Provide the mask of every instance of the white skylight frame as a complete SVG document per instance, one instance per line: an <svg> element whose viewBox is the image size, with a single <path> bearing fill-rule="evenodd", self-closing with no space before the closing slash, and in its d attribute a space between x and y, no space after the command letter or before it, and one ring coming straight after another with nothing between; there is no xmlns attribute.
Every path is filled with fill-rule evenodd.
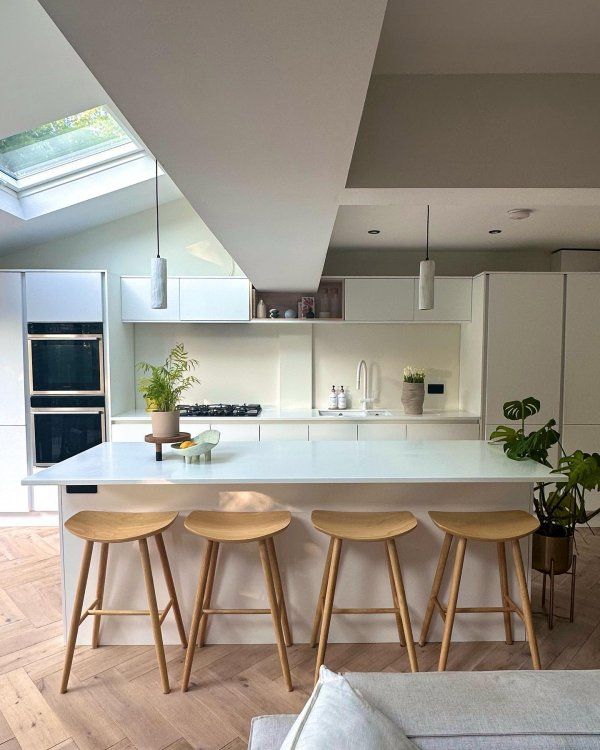
<svg viewBox="0 0 600 750"><path fill-rule="evenodd" d="M103 106L128 137L128 142L56 166L41 170L34 174L16 179L0 168L0 189L19 199L32 195L40 191L57 187L64 184L125 163L149 155L144 145L122 120L109 106L104 104L99 106Z"/></svg>

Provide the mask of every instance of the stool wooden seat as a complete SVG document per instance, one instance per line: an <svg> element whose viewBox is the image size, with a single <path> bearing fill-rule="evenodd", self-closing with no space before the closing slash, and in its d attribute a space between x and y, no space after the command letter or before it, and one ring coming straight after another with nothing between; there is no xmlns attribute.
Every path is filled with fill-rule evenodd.
<svg viewBox="0 0 600 750"><path fill-rule="evenodd" d="M214 542L251 542L270 537L286 529L291 520L291 515L288 511L244 512L194 511L186 519L184 525L187 530Z"/></svg>
<svg viewBox="0 0 600 750"><path fill-rule="evenodd" d="M317 510L312 513L311 519L315 528L330 536L353 541L383 541L397 537L415 528L417 524L417 520L413 514L407 511L391 512L377 512L351 513Z"/></svg>
<svg viewBox="0 0 600 750"><path fill-rule="evenodd" d="M98 647L101 617L119 615L146 615L151 619L158 664L164 693L170 693L169 682L161 630L161 626L169 610L173 610L182 646L187 647L187 641L164 541L161 533L169 528L177 518L178 512L158 512L138 513L91 511L81 511L67 520L64 525L68 531L85 540L85 544L71 619L61 686L61 693L67 692L68 684L79 626L89 615L94 616L92 647ZM107 568L108 550L111 543L133 542L138 540L149 610L108 610L102 608ZM148 537L154 537L170 599L163 610L158 610L147 541ZM94 543L100 543L100 555L97 580L96 599L83 612L83 605Z"/></svg>
<svg viewBox="0 0 600 750"><path fill-rule="evenodd" d="M438 671L444 671L446 667L454 620L456 613L503 613L505 630L505 640L508 646L513 643L511 613L517 614L524 621L534 669L541 669L537 643L533 623L531 607L519 540L535 531L539 526L537 519L525 511L517 510L490 512L451 512L429 511L430 518L445 534L424 619L419 644L425 646L434 610L438 610L444 622L444 630L438 667ZM467 540L496 543L497 549L500 584L501 607L457 607L458 596ZM458 539L448 603L445 607L438 599L449 554L454 538ZM521 600L521 608L514 602L509 593L505 543L510 543Z"/></svg>
<svg viewBox="0 0 600 750"><path fill-rule="evenodd" d="M311 646L318 646L315 680L324 661L332 614L395 614L399 638L402 646L406 645L412 672L418 672L418 666L410 619L396 546L395 538L411 531L417 526L417 520L413 514L407 511L387 512L343 512L315 510L310 517L315 528L331 537L312 629ZM343 540L363 542L383 542L384 546L394 606L390 608L337 608L333 606Z"/></svg>
<svg viewBox="0 0 600 750"><path fill-rule="evenodd" d="M201 564L198 585L189 636L189 645L186 656L181 688L182 692L188 691L195 646L204 647L208 617L214 615L268 614L272 616L279 657L286 686L289 691L293 690L287 655L286 646L293 645L287 614L283 589L273 537L285 530L291 522L291 513L286 511L245 512L215 511L194 511L186 518L185 528L192 533L205 538L207 542ZM266 585L269 603L269 609L213 608L211 604L219 548L221 543L244 543L257 542Z"/></svg>
<svg viewBox="0 0 600 750"><path fill-rule="evenodd" d="M521 538L534 532L539 526L537 519L527 512L520 510L511 510L507 511L475 512L445 512L431 511L429 515L435 525L445 532L454 536L483 541L508 541Z"/></svg>

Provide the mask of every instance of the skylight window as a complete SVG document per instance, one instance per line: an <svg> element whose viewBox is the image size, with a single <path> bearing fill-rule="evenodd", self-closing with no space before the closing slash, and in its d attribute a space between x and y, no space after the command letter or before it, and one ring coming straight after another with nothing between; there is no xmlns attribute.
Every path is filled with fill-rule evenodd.
<svg viewBox="0 0 600 750"><path fill-rule="evenodd" d="M143 149L115 118L107 108L102 105L0 140L0 175L6 186L18 193L25 189L41 185L58 178L72 177L75 173L89 172L90 168L134 154L141 154Z"/></svg>

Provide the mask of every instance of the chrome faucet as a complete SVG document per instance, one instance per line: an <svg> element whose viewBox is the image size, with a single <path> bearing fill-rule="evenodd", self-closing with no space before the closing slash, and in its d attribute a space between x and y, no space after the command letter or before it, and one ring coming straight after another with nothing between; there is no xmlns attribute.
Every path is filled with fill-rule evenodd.
<svg viewBox="0 0 600 750"><path fill-rule="evenodd" d="M360 401L364 411L367 411L368 405L374 400L368 396L368 371L367 364L363 358L358 364L357 369L357 389L361 389L361 375L364 368L363 387L363 396Z"/></svg>

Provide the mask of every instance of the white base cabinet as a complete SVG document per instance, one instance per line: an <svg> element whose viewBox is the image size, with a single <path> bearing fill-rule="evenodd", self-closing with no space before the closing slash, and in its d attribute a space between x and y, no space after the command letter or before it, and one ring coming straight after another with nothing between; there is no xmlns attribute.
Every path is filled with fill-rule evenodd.
<svg viewBox="0 0 600 750"><path fill-rule="evenodd" d="M25 426L0 426L0 444L2 448L2 453L0 477L0 513L25 512L29 511L29 495L28 488L21 485L21 480L28 474L27 459L27 439Z"/></svg>
<svg viewBox="0 0 600 750"><path fill-rule="evenodd" d="M479 440L479 425L475 423L440 424L428 423L423 424L417 423L409 423L407 426L407 440Z"/></svg>

